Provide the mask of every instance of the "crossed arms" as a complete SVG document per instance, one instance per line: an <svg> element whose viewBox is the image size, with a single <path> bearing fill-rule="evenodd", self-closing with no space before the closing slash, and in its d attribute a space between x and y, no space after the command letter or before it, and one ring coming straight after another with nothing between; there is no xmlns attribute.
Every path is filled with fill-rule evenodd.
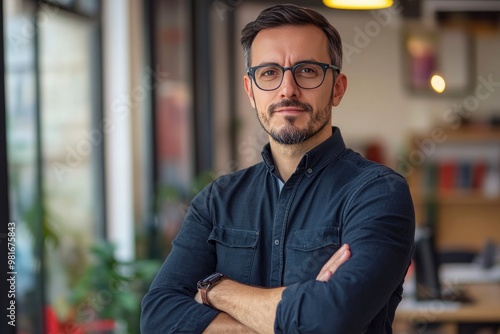
<svg viewBox="0 0 500 334"><path fill-rule="evenodd" d="M274 333L274 325L277 306L281 299L282 294L286 287L271 288L269 289L245 285L225 278L223 281L212 288L209 293L209 299L213 306L222 311L210 324L203 333L209 334L232 333ZM326 282L330 279L339 266L349 259L350 255L349 245L345 244L336 252L332 256L324 265L317 276L316 281ZM202 303L199 291L194 298L198 303Z"/></svg>

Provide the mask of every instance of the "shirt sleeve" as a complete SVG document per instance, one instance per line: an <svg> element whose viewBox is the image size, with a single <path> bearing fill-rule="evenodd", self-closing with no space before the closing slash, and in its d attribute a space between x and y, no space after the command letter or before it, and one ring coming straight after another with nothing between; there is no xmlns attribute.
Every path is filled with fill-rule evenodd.
<svg viewBox="0 0 500 334"><path fill-rule="evenodd" d="M214 247L207 242L212 226L209 220L209 197L211 193L211 185L202 191L193 199L180 231L174 240L172 249L142 301L141 326L141 333L145 334L154 333L202 333L219 312L205 305L197 303L194 299L197 289L196 285L198 280L209 275L215 271L216 258Z"/></svg>
<svg viewBox="0 0 500 334"><path fill-rule="evenodd" d="M275 333L327 333L332 334L365 333L373 320L389 303L402 284L412 256L415 226L413 205L406 180L399 175L387 172L362 182L349 196L343 209L341 227L342 243L350 244L351 258L339 268L327 283L314 280L290 285L284 292L277 309L275 324ZM399 295L396 304L389 310L387 316L393 318L395 309L400 300ZM386 332L381 328L377 333Z"/></svg>

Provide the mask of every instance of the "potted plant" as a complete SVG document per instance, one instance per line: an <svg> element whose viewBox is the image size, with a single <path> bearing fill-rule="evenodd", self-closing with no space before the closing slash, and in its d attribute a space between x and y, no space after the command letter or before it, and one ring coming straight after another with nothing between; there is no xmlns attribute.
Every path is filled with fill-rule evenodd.
<svg viewBox="0 0 500 334"><path fill-rule="evenodd" d="M145 260L121 261L115 257L115 245L109 242L103 241L95 244L91 249L92 258L89 265L84 269L83 274L76 282L72 289L71 302L73 309L72 321L77 324L83 333L139 333L140 307L141 299L161 264L158 260Z"/></svg>

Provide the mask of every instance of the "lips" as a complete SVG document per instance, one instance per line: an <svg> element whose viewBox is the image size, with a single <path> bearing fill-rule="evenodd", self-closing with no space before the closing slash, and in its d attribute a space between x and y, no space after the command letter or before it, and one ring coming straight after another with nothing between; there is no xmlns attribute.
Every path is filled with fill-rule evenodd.
<svg viewBox="0 0 500 334"><path fill-rule="evenodd" d="M292 113L305 112L306 110L298 108L279 108L281 109L274 110L274 112L279 113Z"/></svg>

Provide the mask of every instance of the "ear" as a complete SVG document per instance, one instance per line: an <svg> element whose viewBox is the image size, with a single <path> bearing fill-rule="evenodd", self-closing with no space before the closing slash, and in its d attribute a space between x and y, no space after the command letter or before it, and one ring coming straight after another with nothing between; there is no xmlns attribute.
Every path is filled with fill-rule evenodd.
<svg viewBox="0 0 500 334"><path fill-rule="evenodd" d="M247 75L246 74L243 78L244 82L244 87L247 94L249 98L251 104L254 109L255 109L254 97L252 87L252 79Z"/></svg>
<svg viewBox="0 0 500 334"><path fill-rule="evenodd" d="M334 106L338 106L340 103L346 91L347 87L347 78L343 73L339 73L336 78L334 88L333 101L332 101Z"/></svg>

